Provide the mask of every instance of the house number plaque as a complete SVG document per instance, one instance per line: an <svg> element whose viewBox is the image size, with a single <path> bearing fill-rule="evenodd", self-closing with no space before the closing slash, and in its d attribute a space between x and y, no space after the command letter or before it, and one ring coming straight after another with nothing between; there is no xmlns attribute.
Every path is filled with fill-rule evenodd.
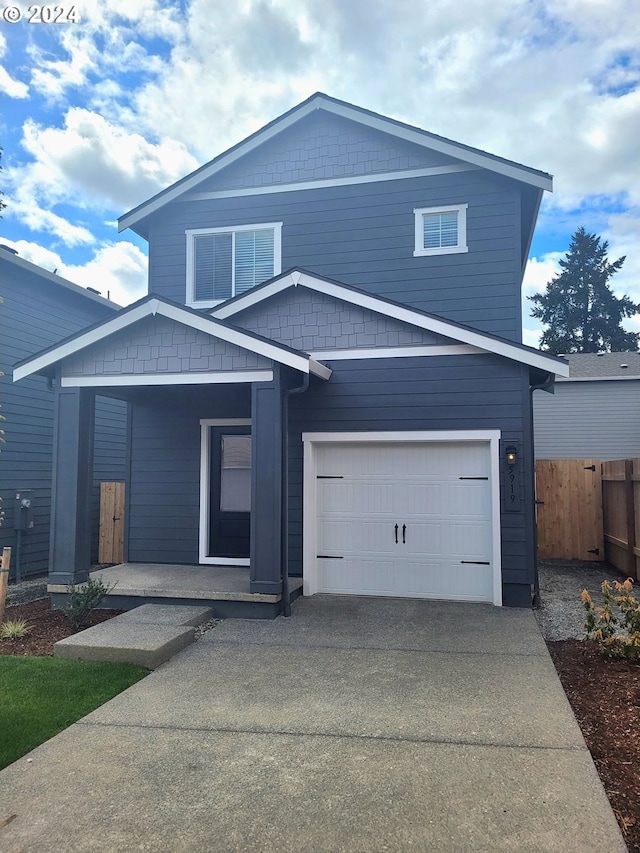
<svg viewBox="0 0 640 853"><path fill-rule="evenodd" d="M520 445L515 442L506 442L503 446L504 471L503 490L503 504L505 512L520 512L522 508L521 488L522 482L522 464L523 466L522 454Z"/></svg>

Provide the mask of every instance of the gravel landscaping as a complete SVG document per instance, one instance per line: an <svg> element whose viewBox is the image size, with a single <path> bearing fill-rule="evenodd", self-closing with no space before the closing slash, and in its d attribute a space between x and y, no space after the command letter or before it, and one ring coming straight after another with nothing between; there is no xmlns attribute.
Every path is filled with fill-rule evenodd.
<svg viewBox="0 0 640 853"><path fill-rule="evenodd" d="M605 563L597 562L550 560L540 560L539 565L540 591L540 605L534 612L544 638L548 641L554 641L568 639L582 639L584 634L583 627L585 614L581 602L581 593L584 588L588 589L596 605L602 604L601 586L604 581L625 580L624 576Z"/></svg>

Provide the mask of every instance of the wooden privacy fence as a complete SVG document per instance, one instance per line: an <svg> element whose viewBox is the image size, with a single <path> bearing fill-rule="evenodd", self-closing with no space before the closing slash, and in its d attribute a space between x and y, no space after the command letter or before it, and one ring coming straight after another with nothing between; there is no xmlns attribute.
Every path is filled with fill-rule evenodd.
<svg viewBox="0 0 640 853"><path fill-rule="evenodd" d="M123 563L124 551L124 524L125 486L124 482L101 482L100 487L100 514L99 537L99 550L98 559L100 563Z"/></svg>
<svg viewBox="0 0 640 853"><path fill-rule="evenodd" d="M605 559L628 577L636 579L640 578L640 458L619 460L602 463L602 485Z"/></svg>
<svg viewBox="0 0 640 853"><path fill-rule="evenodd" d="M599 460L562 460L537 460L535 472L536 492L536 513L538 548L538 556L542 558L575 559L596 561L604 559L601 474L601 464Z"/></svg>

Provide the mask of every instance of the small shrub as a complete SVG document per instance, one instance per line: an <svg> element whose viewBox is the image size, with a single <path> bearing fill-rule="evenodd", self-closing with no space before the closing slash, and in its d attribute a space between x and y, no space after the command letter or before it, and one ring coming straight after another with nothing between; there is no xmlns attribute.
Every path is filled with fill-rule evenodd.
<svg viewBox="0 0 640 853"><path fill-rule="evenodd" d="M12 620L8 620L0 626L0 639L4 639L15 640L24 638L30 631L31 627L27 625L26 621L20 618Z"/></svg>
<svg viewBox="0 0 640 853"><path fill-rule="evenodd" d="M602 654L606 657L640 660L640 601L634 595L632 578L622 582L614 581L613 586L607 581L602 583L603 606L596 608L588 591L583 589L581 599L586 615L584 625L586 639L599 643Z"/></svg>
<svg viewBox="0 0 640 853"><path fill-rule="evenodd" d="M100 579L89 578L85 583L79 586L72 584L68 586L69 601L63 612L72 622L76 629L85 626L88 615L92 610L99 606L103 599L112 591L116 584L107 585Z"/></svg>

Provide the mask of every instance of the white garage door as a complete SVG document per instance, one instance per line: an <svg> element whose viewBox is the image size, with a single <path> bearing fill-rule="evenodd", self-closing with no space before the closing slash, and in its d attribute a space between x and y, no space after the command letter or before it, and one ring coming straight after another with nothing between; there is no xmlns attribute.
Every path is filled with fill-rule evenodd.
<svg viewBox="0 0 640 853"><path fill-rule="evenodd" d="M317 590L326 593L415 597L492 602L493 598L491 470L489 442L349 443L317 446Z"/></svg>

